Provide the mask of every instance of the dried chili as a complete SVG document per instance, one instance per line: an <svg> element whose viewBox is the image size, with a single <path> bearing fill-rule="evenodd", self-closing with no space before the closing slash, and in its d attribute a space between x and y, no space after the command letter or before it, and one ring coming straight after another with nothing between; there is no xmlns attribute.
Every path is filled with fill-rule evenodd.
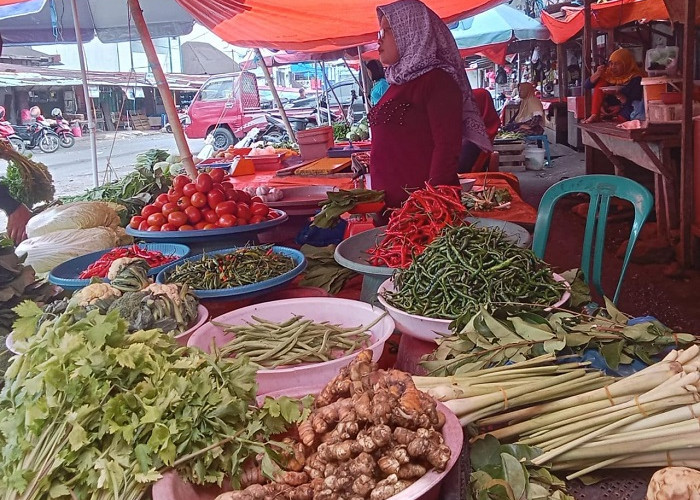
<svg viewBox="0 0 700 500"><path fill-rule="evenodd" d="M171 255L166 255L159 251L148 250L137 245L133 245L129 247L121 247L115 248L107 252L96 261L88 266L79 276L80 279L90 279L94 277L105 278L112 263L116 260L122 258L140 258L145 260L151 269L174 261L178 257Z"/></svg>

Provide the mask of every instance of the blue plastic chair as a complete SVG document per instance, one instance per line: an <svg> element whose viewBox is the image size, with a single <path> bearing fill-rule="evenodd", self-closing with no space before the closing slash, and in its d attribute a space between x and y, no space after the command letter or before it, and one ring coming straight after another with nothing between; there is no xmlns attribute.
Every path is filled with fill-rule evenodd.
<svg viewBox="0 0 700 500"><path fill-rule="evenodd" d="M547 135L530 135L525 137L524 140L526 143L530 143L534 142L537 143L539 148L539 142L541 141L545 151L546 163L547 166L551 166L550 146Z"/></svg>
<svg viewBox="0 0 700 500"><path fill-rule="evenodd" d="M615 197L627 200L634 206L635 215L616 290L613 299L613 303L617 302L625 273L640 231L653 206L653 196L644 186L628 178L611 175L586 175L560 181L549 188L544 194L539 205L533 238L533 251L540 258L544 257L552 219L554 205L563 197L572 193L586 193L591 197L583 241L581 267L586 283L592 283L600 295L605 295L602 289L601 280L606 225L609 208L610 198ZM593 250L593 263L591 267L591 254Z"/></svg>

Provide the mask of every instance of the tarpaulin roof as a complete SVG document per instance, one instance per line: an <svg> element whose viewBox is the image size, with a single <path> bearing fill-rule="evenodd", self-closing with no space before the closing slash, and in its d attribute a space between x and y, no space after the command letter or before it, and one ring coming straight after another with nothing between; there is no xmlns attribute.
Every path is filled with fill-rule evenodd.
<svg viewBox="0 0 700 500"><path fill-rule="evenodd" d="M58 0L54 2L47 0L0 0L0 32L6 45L34 44L75 43L75 36L73 18L70 0ZM97 36L101 41L106 43L139 39L136 29L132 26L130 36L128 9L126 0L78 0L78 8L82 37L86 42ZM194 22L191 15L183 9L173 0L139 0L152 37L157 38L184 35L191 32Z"/></svg>
<svg viewBox="0 0 700 500"><path fill-rule="evenodd" d="M376 40L378 27L376 7L391 2L388 0L177 0L180 5L190 12L193 17L224 40L237 46L273 48L287 50L324 52L340 48L356 46ZM504 0L424 0L445 22L453 22L468 16L474 15L502 2Z"/></svg>
<svg viewBox="0 0 700 500"><path fill-rule="evenodd" d="M667 20L669 15L663 0L611 0L605 3L591 5L592 16L591 21L592 28L602 30L612 29L635 21L646 22L656 20ZM563 43L575 36L584 27L584 12L582 7L563 7L561 11L565 16L559 18L544 11L541 15L542 22L550 32L552 40L556 43Z"/></svg>
<svg viewBox="0 0 700 500"><path fill-rule="evenodd" d="M514 39L519 40L547 40L551 37L546 27L538 20L531 18L521 11L507 5L498 5L489 10L459 22L451 31L460 49L470 49L476 47L481 47L493 44L507 42Z"/></svg>

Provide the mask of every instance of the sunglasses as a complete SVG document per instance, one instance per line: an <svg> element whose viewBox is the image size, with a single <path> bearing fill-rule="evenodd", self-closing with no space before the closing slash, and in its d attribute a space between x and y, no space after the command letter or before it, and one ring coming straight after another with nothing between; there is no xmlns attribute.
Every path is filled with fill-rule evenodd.
<svg viewBox="0 0 700 500"><path fill-rule="evenodd" d="M392 28L382 28L377 32L377 36L378 40L382 40L386 35L387 32L392 30L390 29Z"/></svg>

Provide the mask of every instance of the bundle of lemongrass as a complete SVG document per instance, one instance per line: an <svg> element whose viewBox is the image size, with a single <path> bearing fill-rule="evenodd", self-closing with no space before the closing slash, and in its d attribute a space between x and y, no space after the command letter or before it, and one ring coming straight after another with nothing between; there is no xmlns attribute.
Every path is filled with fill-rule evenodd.
<svg viewBox="0 0 700 500"><path fill-rule="evenodd" d="M530 407L504 412L488 417L483 416L475 423L479 428L501 440L516 440L520 443L542 449L544 453L533 460L534 465L552 464L554 470L571 470L578 471L566 477L570 479L604 468L659 467L674 465L700 468L700 347L694 345L685 350L673 351L661 361L633 375L586 392ZM525 395L531 395L535 384L527 386ZM487 429L506 425L496 430Z"/></svg>
<svg viewBox="0 0 700 500"><path fill-rule="evenodd" d="M461 424L465 426L476 421L511 409L574 396L610 385L615 379L587 368L589 364L579 362L554 364L555 356L551 354L541 356L511 365L499 366L446 377L413 377L416 386L436 399L445 403L460 419Z"/></svg>

